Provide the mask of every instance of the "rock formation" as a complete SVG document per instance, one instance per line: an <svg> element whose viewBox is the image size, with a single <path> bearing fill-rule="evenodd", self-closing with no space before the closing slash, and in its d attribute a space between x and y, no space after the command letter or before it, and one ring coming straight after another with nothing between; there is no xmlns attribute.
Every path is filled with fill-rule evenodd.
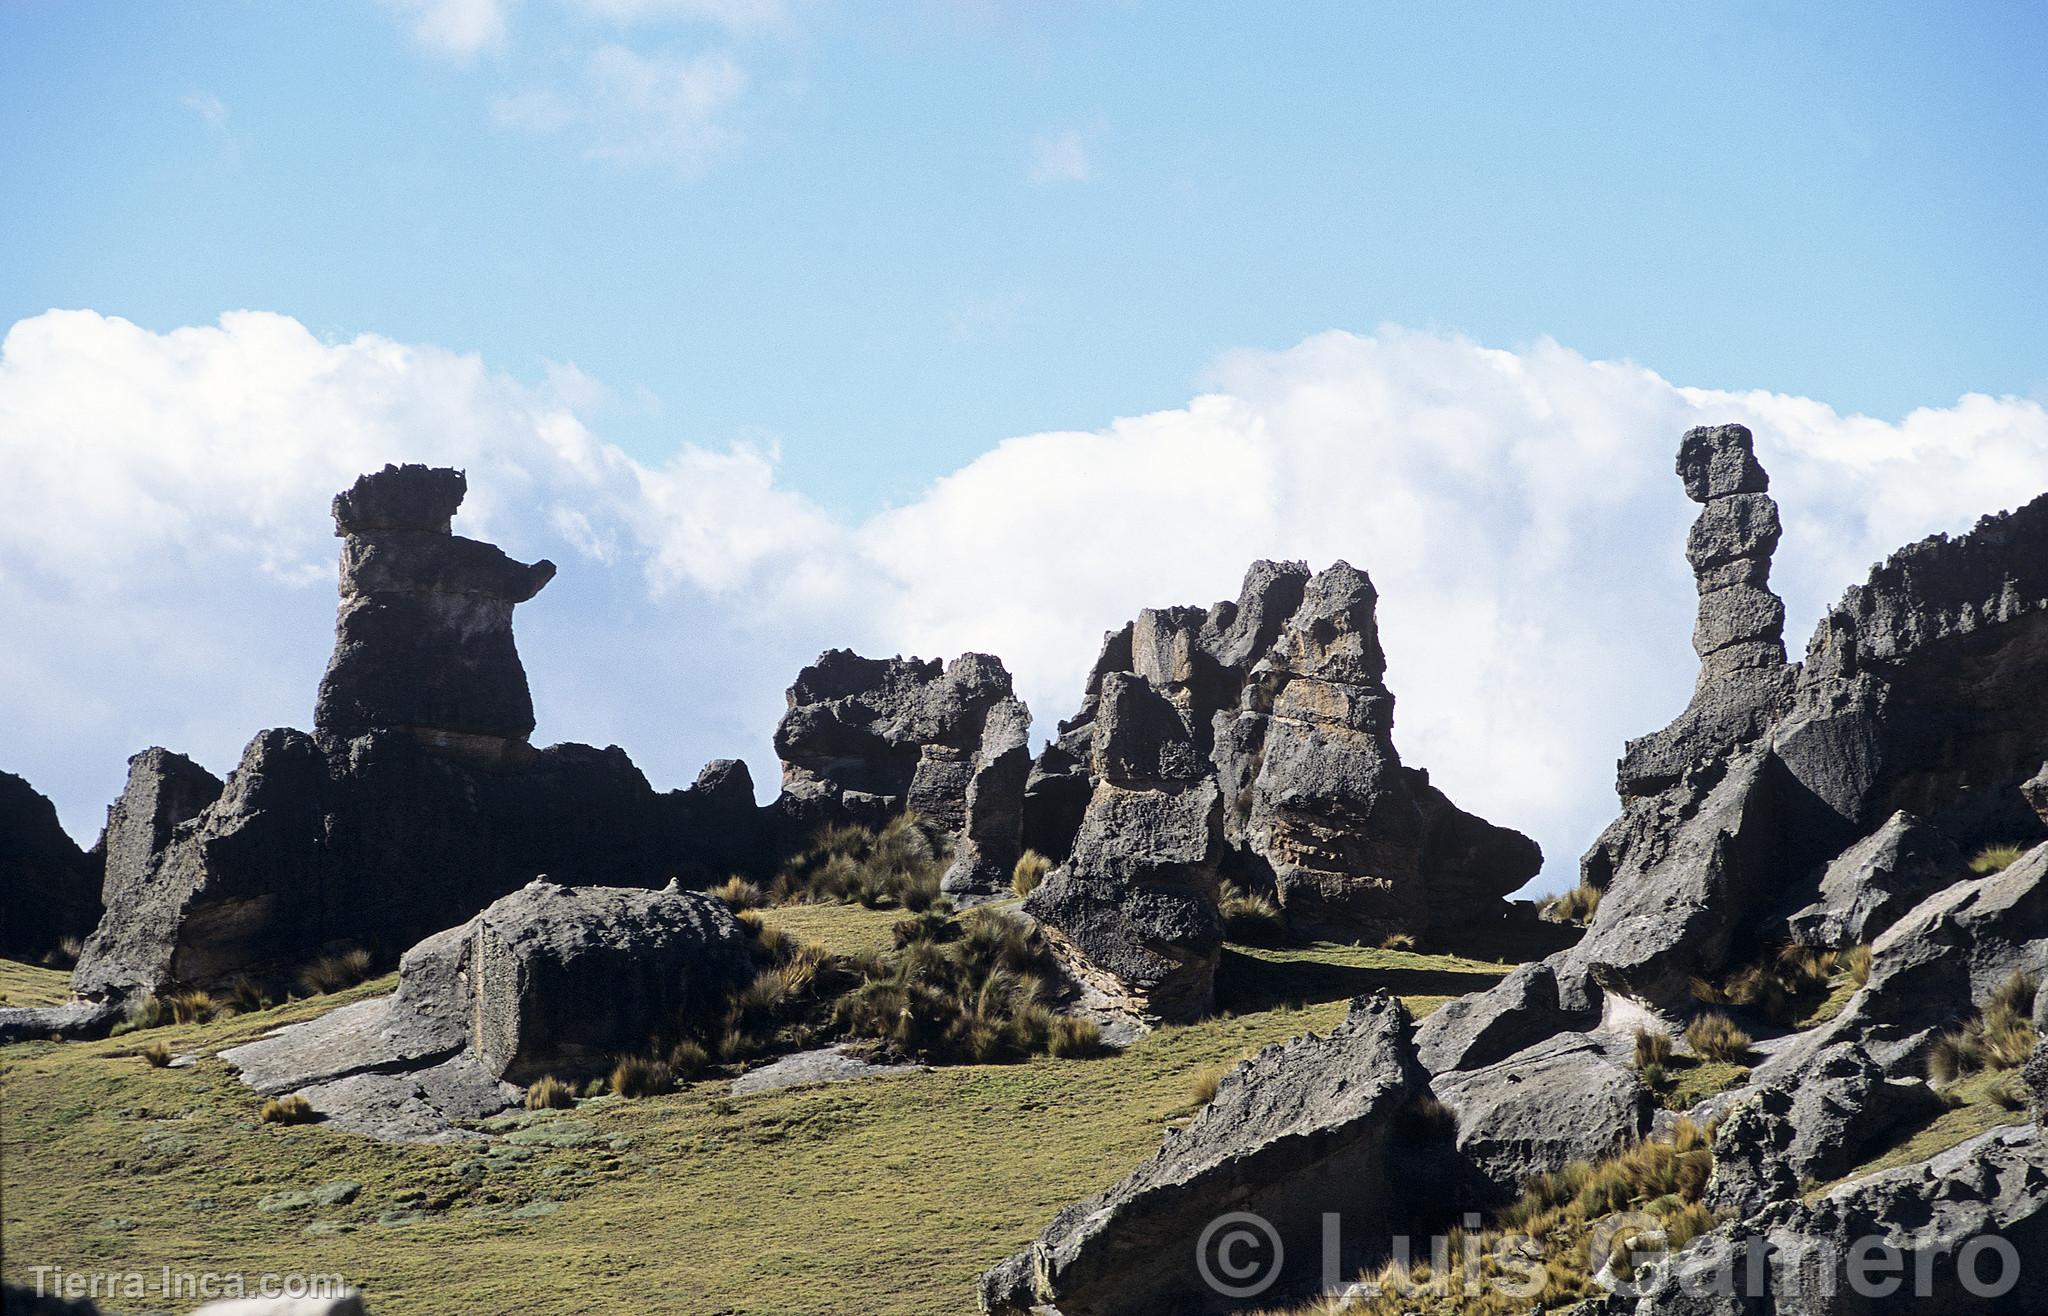
<svg viewBox="0 0 2048 1316"><path fill-rule="evenodd" d="M777 805L793 845L825 823L850 820L877 826L906 808L916 813L933 839L951 847L953 858L941 885L946 893L964 901L1007 894L1020 847L1024 788L1030 765L1028 743L1029 711L1013 694L1010 676L996 657L970 652L943 666L937 660L864 658L848 650L830 650L801 671L788 693L788 709L774 736L783 767L783 794Z"/></svg>
<svg viewBox="0 0 2048 1316"><path fill-rule="evenodd" d="M571 888L538 879L462 924L423 940L404 955L395 994L360 1002L221 1054L249 1085L270 1096L296 1092L337 1127L385 1138L438 1141L465 1136L451 1122L485 1118L517 1100L520 1087L548 1074L571 1080L607 1070L617 1054L639 1052L661 1031L721 1009L728 993L752 976L747 934L724 904L698 893L594 887Z"/></svg>
<svg viewBox="0 0 2048 1316"><path fill-rule="evenodd" d="M1227 806L1225 833L1268 872L1291 927L1374 937L1497 916L1500 900L1540 871L1541 853L1532 840L1460 811L1418 771L1403 768L1392 740L1394 699L1383 683L1386 665L1376 626L1377 595L1367 575L1341 561L1309 581L1301 605L1245 681L1236 711L1216 716L1214 757Z"/></svg>
<svg viewBox="0 0 2048 1316"><path fill-rule="evenodd" d="M93 862L65 832L50 801L19 776L0 771L0 955L32 960L59 948L67 939L84 937L98 920L100 910L99 879Z"/></svg>
<svg viewBox="0 0 2048 1316"><path fill-rule="evenodd" d="M542 872L565 884L652 887L678 877L695 885L769 864L768 828L743 765L715 763L687 790L657 794L623 751L570 744L531 748L532 707L509 627L513 605L546 584L553 567L518 565L492 546L451 535L449 521L465 490L462 473L407 465L364 477L335 501L335 523L345 542L336 651L321 690L315 733L273 728L254 737L224 784L178 755L154 749L134 759L124 796L110 812L106 843L106 910L74 972L74 991L110 1003L177 984L209 984L241 974L285 979L310 957L341 946L363 947L386 962L425 935L459 923Z"/></svg>
<svg viewBox="0 0 2048 1316"><path fill-rule="evenodd" d="M371 730L402 730L446 753L493 766L524 758L535 722L530 694L513 639L512 608L536 595L556 574L552 562L518 563L493 545L452 534L451 521L467 490L461 471L404 464L362 477L332 501L336 533L343 541L335 648L315 705L315 732L341 740Z"/></svg>
<svg viewBox="0 0 2048 1316"><path fill-rule="evenodd" d="M1786 942L1870 947L1870 973L1832 1016L1798 1027L1728 1006L1759 1040L1751 1070L1689 1112L1719 1122L1707 1202L1725 1214L1697 1243L1587 1308L1600 1316L1775 1311L2023 1312L2042 1308L2048 1273L2031 1266L2014 1294L1986 1300L1960 1286L1954 1259L1961 1244L1996 1233L2026 1258L2048 1255L2048 1148L2030 1123L1991 1132L1905 1167L1873 1174L1866 1164L1944 1110L1927 1077L1927 1054L2017 973L2048 974L2048 849L2042 811L2048 777L2048 498L1897 552L1827 614L1799 666L1783 660L1781 607L1768 590L1768 559L1780 532L1747 431L1730 426L1687 433L1677 465L1688 495L1704 506L1687 548L1698 580L1700 679L1690 706L1670 727L1628 745L1617 777L1623 811L1585 857L1583 876L1604 892L1584 939L1430 1015L1413 1033L1422 1087L1456 1116L1455 1159L1441 1179L1478 1202L1506 1202L1529 1174L1605 1153L1656 1131L1661 1119L1630 1057L1638 1030L1674 1038L1702 1008L1694 986L1767 961ZM1237 1198L1220 1188L1173 1225L1124 1218L1112 1207L1132 1183L1060 1215L1032 1253L989 1272L983 1298L992 1311L1020 1310L1024 1299L1091 1311L1105 1281L1076 1258L1187 1257L1203 1222ZM1338 652L1344 680L1303 686L1302 702L1360 736L1376 725L1371 649L1358 606L1318 607L1315 582L1302 613L1325 617L1311 644L1286 637L1244 693L1245 712L1278 718L1289 688L1324 676ZM1827 1280L1849 1244L1872 1233L1894 1243L1933 1287L1920 1301L1873 1305ZM1292 1047L1255 1080L1290 1094L1342 1077L1353 1055ZM1681 1285L1762 1248L1780 1258L1770 1297L1749 1299ZM1115 1291L1116 1309L1170 1311L1180 1278L1128 1262L1133 1284ZM1206 1118L1219 1162L1259 1154L1262 1126ZM1994 841L2032 847L2001 871L1969 873L1963 857ZM1259 1194L1315 1200L1327 1183L1307 1174L1258 1182ZM2024 1070L2034 1100L2048 1106L2048 1046ZM1279 1231L1288 1249L1318 1250L1306 1223ZM1266 712L1268 671L1287 678ZM1218 759L1227 763L1234 742L1219 722ZM1276 759L1268 729L1261 773ZM1328 597L1359 600L1358 584ZM1359 843L1348 828L1330 846Z"/></svg>
<svg viewBox="0 0 2048 1316"><path fill-rule="evenodd" d="M1040 921L1048 942L1072 974L1110 1009L1150 1020L1187 1021L1209 1010L1222 946L1217 869L1222 847L1220 795L1182 709L1143 676L1111 672L1104 677L1091 727L1090 770L1096 782L1071 854L1025 900L1024 911Z"/></svg>
<svg viewBox="0 0 2048 1316"><path fill-rule="evenodd" d="M1437 1152L1429 1132L1403 1120L1425 1088L1408 1037L1410 1022L1399 1003L1383 997L1354 1000L1348 1018L1326 1037L1310 1035L1262 1051L1223 1080L1214 1099L1187 1128L1169 1133L1157 1153L1108 1191L1061 1211L1030 1249L991 1269L981 1280L982 1309L998 1316L1026 1316L1056 1303L1061 1316L1129 1316L1133 1313L1229 1311L1233 1305L1204 1280L1194 1240L1223 1211L1254 1212L1287 1239L1321 1238L1322 1212L1340 1212L1345 1230L1367 1238L1422 1224L1432 1206L1410 1188ZM1317 1275L1321 1255L1315 1248L1290 1249L1292 1283Z"/></svg>

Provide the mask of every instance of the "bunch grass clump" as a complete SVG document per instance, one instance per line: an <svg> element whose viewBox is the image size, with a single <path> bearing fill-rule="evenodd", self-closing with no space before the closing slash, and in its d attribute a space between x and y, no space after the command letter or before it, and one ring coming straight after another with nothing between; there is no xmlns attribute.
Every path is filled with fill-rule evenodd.
<svg viewBox="0 0 2048 1316"><path fill-rule="evenodd" d="M153 994L148 994L137 998L129 1004L122 1020L111 1029L110 1036L118 1036L137 1031L144 1031L160 1027L172 1022L171 1010L164 1000Z"/></svg>
<svg viewBox="0 0 2048 1316"><path fill-rule="evenodd" d="M1946 1086L1976 1072L2016 1069L2028 1061L2039 1039L2030 1019L2040 984L2036 976L2019 970L2003 981L1992 993L1980 1010L1959 1029L1937 1036L1926 1059L1929 1075L1938 1085Z"/></svg>
<svg viewBox="0 0 2048 1316"><path fill-rule="evenodd" d="M915 912L935 908L941 900L940 885L946 858L925 834L915 813L905 811L878 830L852 824L831 825L819 830L806 850L797 856L777 878L772 891L778 900L820 903L858 903L867 908L900 907Z"/></svg>
<svg viewBox="0 0 2048 1316"><path fill-rule="evenodd" d="M708 889L706 894L721 901L734 911L756 909L768 904L768 893L755 883L735 875L729 877L723 882Z"/></svg>
<svg viewBox="0 0 2048 1316"><path fill-rule="evenodd" d="M1187 1094L1192 1107L1199 1109L1210 1104L1217 1096L1221 1083L1237 1066L1230 1063L1215 1063L1200 1067L1189 1075Z"/></svg>
<svg viewBox="0 0 2048 1316"><path fill-rule="evenodd" d="M1986 846L1973 856L1968 865L1970 873L1977 875L1987 875L2001 872L2024 856L2026 848L2018 844L2006 843Z"/></svg>
<svg viewBox="0 0 2048 1316"><path fill-rule="evenodd" d="M1646 1071L1653 1066L1658 1066L1660 1072L1669 1065L1673 1054L1673 1045L1669 1034L1640 1028L1635 1032L1633 1054L1634 1063L1638 1071Z"/></svg>
<svg viewBox="0 0 2048 1316"><path fill-rule="evenodd" d="M674 1084L674 1075L666 1062L646 1056L629 1056L618 1059L611 1073L609 1085L612 1092L629 1100L659 1095L672 1091Z"/></svg>
<svg viewBox="0 0 2048 1316"><path fill-rule="evenodd" d="M558 1109L569 1109L575 1104L575 1093L571 1086L556 1076L547 1075L528 1086L524 1099L524 1107L529 1110Z"/></svg>
<svg viewBox="0 0 2048 1316"><path fill-rule="evenodd" d="M1034 850L1026 849L1013 868L1011 889L1019 897L1028 896L1038 887L1052 866L1050 858Z"/></svg>
<svg viewBox="0 0 2048 1316"><path fill-rule="evenodd" d="M1587 926L1592 920L1602 899L1603 889L1585 882L1550 899L1541 908L1541 915L1550 921Z"/></svg>
<svg viewBox="0 0 2048 1316"><path fill-rule="evenodd" d="M209 993L197 990L185 990L173 994L165 1001L173 1022L181 1024L193 1024L206 1023L225 1012L223 1006Z"/></svg>
<svg viewBox="0 0 2048 1316"><path fill-rule="evenodd" d="M1817 1002L1828 995L1838 979L1855 971L1846 954L1827 947L1791 942L1775 947L1759 962L1742 965L1724 973L1718 981L1696 976L1691 982L1692 995L1703 1004L1749 1008L1780 1024L1796 1024ZM1863 971L1866 977L1869 969L1865 953Z"/></svg>
<svg viewBox="0 0 2048 1316"><path fill-rule="evenodd" d="M1242 944L1268 944L1284 939L1286 930L1283 912L1274 900L1263 893L1248 891L1234 883L1226 881L1220 887L1219 906L1227 939Z"/></svg>
<svg viewBox="0 0 2048 1316"><path fill-rule="evenodd" d="M143 1047L139 1053L148 1065L153 1068L164 1068L169 1066L173 1057L170 1049L166 1043L158 1041Z"/></svg>
<svg viewBox="0 0 2048 1316"><path fill-rule="evenodd" d="M259 1117L262 1122L291 1125L313 1123L320 1117L306 1098L296 1094L282 1097L267 1099L260 1108Z"/></svg>
<svg viewBox="0 0 2048 1316"><path fill-rule="evenodd" d="M368 951L358 948L318 957L302 967L297 976L298 987L309 996L336 993L359 984L369 978L372 960Z"/></svg>
<svg viewBox="0 0 2048 1316"><path fill-rule="evenodd" d="M1716 1011L1706 1011L1695 1017L1685 1030L1685 1040L1695 1055L1702 1060L1735 1063L1741 1063L1748 1058L1753 1039L1726 1015Z"/></svg>

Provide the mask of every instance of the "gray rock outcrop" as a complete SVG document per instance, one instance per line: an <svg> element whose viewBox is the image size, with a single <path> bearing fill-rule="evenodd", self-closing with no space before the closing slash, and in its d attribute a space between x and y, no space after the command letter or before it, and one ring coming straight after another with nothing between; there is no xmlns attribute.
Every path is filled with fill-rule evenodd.
<svg viewBox="0 0 2048 1316"><path fill-rule="evenodd" d="M877 826L906 809L916 813L929 835L954 853L942 889L965 901L1007 893L1021 846L1024 792L1030 768L1028 710L1012 691L1011 678L998 658L971 652L943 666L936 660L865 658L847 650L830 650L801 672L788 692L788 709L775 733L775 748L783 764L783 793L777 804L792 846L828 822L853 821Z"/></svg>
<svg viewBox="0 0 2048 1316"><path fill-rule="evenodd" d="M1028 1250L991 1269L981 1280L981 1309L999 1316L1025 1316L1043 1303L1068 1316L1130 1316L1141 1313L1229 1311L1231 1304L1201 1279L1194 1240L1219 1212L1252 1211L1271 1224L1283 1242L1295 1282L1317 1274L1324 1211L1341 1212L1346 1232L1361 1240L1381 1239L1411 1223L1420 1204L1403 1183L1404 1159L1421 1149L1400 1118L1425 1089L1409 1042L1407 1013L1389 997L1354 1000L1348 1018L1326 1037L1310 1035L1262 1051L1223 1080L1214 1099L1187 1128L1168 1134L1159 1150L1128 1177L1098 1196L1063 1210Z"/></svg>
<svg viewBox="0 0 2048 1316"><path fill-rule="evenodd" d="M1893 814L1879 829L1849 848L1827 865L1819 884L1818 899L1787 918L1791 939L1804 944L1844 949L1871 940L1924 897L1955 880L1965 867L1964 856L1948 838L1904 811Z"/></svg>
<svg viewBox="0 0 2048 1316"><path fill-rule="evenodd" d="M0 955L32 960L59 948L67 939L85 937L100 916L99 879L94 863L61 826L53 804L20 776L0 771Z"/></svg>
<svg viewBox="0 0 2048 1316"><path fill-rule="evenodd" d="M608 1069L617 1054L641 1051L662 1029L721 1008L728 993L752 976L747 933L722 903L696 892L562 886L538 880L496 902L462 925L434 935L405 953L394 995L357 1003L221 1054L252 1088L271 1096L297 1092L335 1126L384 1138L438 1140L460 1136L454 1122L484 1118L516 1100L520 1086L549 1074L572 1079Z"/></svg>
<svg viewBox="0 0 2048 1316"><path fill-rule="evenodd" d="M402 730L450 754L490 767L518 761L530 752L527 741L535 725L531 696L511 631L513 608L537 594L556 574L552 562L518 563L492 544L453 535L451 521L467 490L461 471L404 464L363 476L332 502L336 533L343 541L335 648L314 709L316 733L341 740L372 730Z"/></svg>
<svg viewBox="0 0 2048 1316"><path fill-rule="evenodd" d="M1392 740L1394 697L1384 684L1386 662L1377 631L1377 593L1366 574L1340 562L1309 580L1301 605L1245 681L1238 708L1215 718L1215 761L1226 804L1225 834L1268 872L1292 928L1376 937L1498 916L1501 899L1539 872L1542 855L1533 840L1460 811L1419 772L1403 767Z"/></svg>
<svg viewBox="0 0 2048 1316"><path fill-rule="evenodd" d="M1222 846L1220 797L1181 709L1143 677L1125 673L1106 674L1092 727L1091 765L1096 784L1070 857L1048 874L1022 907L1042 925L1047 942L1068 970L1112 1010L1150 1020L1187 1021L1209 1010L1222 946L1217 870Z"/></svg>

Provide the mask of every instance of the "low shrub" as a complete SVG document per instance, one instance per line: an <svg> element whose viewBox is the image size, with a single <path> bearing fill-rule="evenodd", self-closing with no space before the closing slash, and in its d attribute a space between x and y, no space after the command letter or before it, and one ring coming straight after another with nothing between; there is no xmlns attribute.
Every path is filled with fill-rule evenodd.
<svg viewBox="0 0 2048 1316"><path fill-rule="evenodd" d="M628 1056L618 1060L610 1076L610 1090L619 1096L631 1099L650 1097L671 1091L674 1084L673 1072L665 1062L642 1056Z"/></svg>
<svg viewBox="0 0 2048 1316"><path fill-rule="evenodd" d="M910 934L892 954L839 964L859 975L860 982L835 1004L836 1026L855 1037L871 1040L904 1057L938 1063L964 1060L987 1063L1013 1060L1048 1049L1056 1030L1055 1018L1044 1008L1053 972L1037 933L1026 923L983 908L955 921L956 931L948 940Z"/></svg>
<svg viewBox="0 0 2048 1316"><path fill-rule="evenodd" d="M1695 1055L1703 1060L1739 1063L1748 1057L1753 1039L1724 1014L1708 1010L1694 1018L1685 1030L1685 1039Z"/></svg>
<svg viewBox="0 0 2048 1316"><path fill-rule="evenodd" d="M2026 848L2020 845L2008 843L1985 846L1969 862L1969 870L1972 874L1985 875L2001 872L2024 856Z"/></svg>
<svg viewBox="0 0 2048 1316"><path fill-rule="evenodd" d="M1585 926L1589 924L1597 911L1603 893L1602 889L1586 882L1547 901L1541 907L1541 916L1551 921Z"/></svg>
<svg viewBox="0 0 2048 1316"><path fill-rule="evenodd" d="M331 994L358 985L369 977L372 961L368 952L359 948L321 956L304 966L297 975L298 986L308 995Z"/></svg>
<svg viewBox="0 0 2048 1316"><path fill-rule="evenodd" d="M529 1110L556 1109L567 1109L573 1107L576 1096L569 1084L554 1076L548 1074L527 1087L524 1100L525 1108Z"/></svg>
<svg viewBox="0 0 2048 1316"><path fill-rule="evenodd" d="M1018 897L1027 896L1036 889L1052 866L1051 859L1037 851L1027 849L1019 858L1013 869L1011 888Z"/></svg>
<svg viewBox="0 0 2048 1316"><path fill-rule="evenodd" d="M320 1117L305 1097L295 1094L282 1097L269 1099L262 1104L259 1117L262 1122L291 1125L313 1123Z"/></svg>
<svg viewBox="0 0 2048 1316"><path fill-rule="evenodd" d="M148 1065L153 1068L164 1068L170 1065L173 1055L167 1044L160 1041L145 1046L139 1053Z"/></svg>

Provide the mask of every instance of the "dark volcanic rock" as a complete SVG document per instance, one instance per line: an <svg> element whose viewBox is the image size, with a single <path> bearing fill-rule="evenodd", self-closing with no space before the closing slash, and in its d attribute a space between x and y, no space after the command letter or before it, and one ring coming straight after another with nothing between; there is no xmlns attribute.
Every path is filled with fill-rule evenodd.
<svg viewBox="0 0 2048 1316"><path fill-rule="evenodd" d="M1819 898L1788 918L1789 933L1796 942L1842 949L1871 940L1926 895L1955 880L1965 867L1964 858L1951 841L1910 814L1894 813L1878 830L1846 850L1828 865L1820 881Z"/></svg>
<svg viewBox="0 0 2048 1316"><path fill-rule="evenodd" d="M1392 740L1394 699L1383 680L1386 665L1376 625L1377 594L1366 574L1341 562L1310 579L1300 606L1246 680L1238 709L1215 719L1215 763L1227 806L1225 831L1269 872L1292 927L1372 936L1477 920L1500 912L1499 899L1536 875L1541 852L1530 839L1459 810L1419 772L1403 767Z"/></svg>
<svg viewBox="0 0 2048 1316"><path fill-rule="evenodd" d="M1395 1169L1403 1153L1399 1116L1425 1089L1409 1043L1406 1011L1389 997L1356 1000L1347 1019L1327 1037L1307 1036L1263 1050L1224 1079L1215 1098L1188 1128L1170 1133L1158 1151L1117 1186L1061 1212L1028 1251L990 1270L982 1279L981 1300L985 1312L1022 1316L1038 1304L1054 1304L1063 1316L1117 1316L1230 1310L1231 1305L1201 1278L1194 1242L1211 1220L1225 1211L1249 1211L1266 1219L1280 1235L1294 1280L1314 1277L1321 1257L1322 1212L1341 1212L1345 1234L1369 1246L1407 1225L1420 1206Z"/></svg>
<svg viewBox="0 0 2048 1316"><path fill-rule="evenodd" d="M1009 675L998 658L970 652L942 667L938 660L864 658L847 650L830 650L801 672L788 693L788 710L775 732L775 747L783 763L783 794L777 805L794 845L825 823L850 820L877 826L904 809L915 811L931 837L955 849L943 888L958 899L984 898L1006 892L1021 848L1023 797L1030 767L1027 708L1014 695Z"/></svg>
<svg viewBox="0 0 2048 1316"><path fill-rule="evenodd" d="M20 777L0 771L0 954L30 960L58 948L67 938L81 938L90 932L100 913L99 876L93 863L62 828L52 803Z"/></svg>
<svg viewBox="0 0 2048 1316"><path fill-rule="evenodd" d="M320 689L314 727L323 736L345 739L369 730L403 730L449 753L490 765L517 759L535 725L531 699L512 633L512 608L536 595L556 573L553 563L520 564L491 544L452 535L450 521L467 489L462 472L407 464L364 476L333 501L336 532L343 540L335 650Z"/></svg>
<svg viewBox="0 0 2048 1316"><path fill-rule="evenodd" d="M1504 1201L1536 1174L1554 1171L1575 1160L1596 1161L1639 1139L1648 1129L1651 1111L1649 1095L1630 1068L1610 1058L1597 1038L1564 1032L1490 1065L1437 1075L1431 1089L1457 1116L1457 1148Z"/></svg>
<svg viewBox="0 0 2048 1316"><path fill-rule="evenodd" d="M642 1050L656 1033L721 1008L727 994L752 975L747 933L723 904L700 893L561 886L539 879L457 927L430 937L405 954L395 995L360 1003L221 1054L254 1089L272 1095L296 1091L340 1127L384 1137L430 1138L448 1135L448 1120L481 1118L510 1103L520 1086L548 1074L571 1078L607 1069L617 1055Z"/></svg>
<svg viewBox="0 0 2048 1316"><path fill-rule="evenodd" d="M1104 679L1100 708L1092 724L1091 760L1098 780L1071 855L1028 896L1023 909L1042 923L1048 943L1076 977L1103 996L1107 1007L1148 1019L1189 1020L1208 1012L1222 945L1216 867L1221 851L1221 803L1180 710L1141 676L1111 672Z"/></svg>

